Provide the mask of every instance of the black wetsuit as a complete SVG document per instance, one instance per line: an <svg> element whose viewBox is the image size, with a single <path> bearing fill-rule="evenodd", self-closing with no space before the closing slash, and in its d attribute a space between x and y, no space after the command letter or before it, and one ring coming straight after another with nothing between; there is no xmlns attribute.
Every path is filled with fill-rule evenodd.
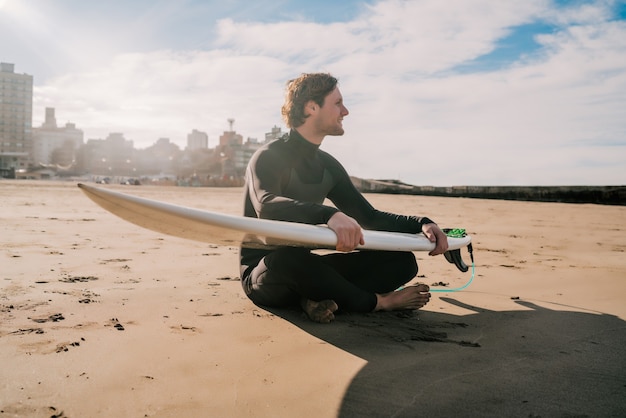
<svg viewBox="0 0 626 418"><path fill-rule="evenodd" d="M423 225L432 221L427 218L392 214L376 210L355 187L342 165L330 155L305 139L295 130L264 146L256 152L250 161L246 176L244 216L312 224L325 224L339 210L356 220L363 229L419 233ZM361 251L320 255L301 248L284 247L275 250L244 248L240 249L240 262L242 285L247 296L256 304L277 307L297 304L302 297L316 301L332 299L344 310L368 312L376 307L376 293L390 292L411 280L418 273L414 255L409 252ZM337 207L323 205L325 197Z"/></svg>

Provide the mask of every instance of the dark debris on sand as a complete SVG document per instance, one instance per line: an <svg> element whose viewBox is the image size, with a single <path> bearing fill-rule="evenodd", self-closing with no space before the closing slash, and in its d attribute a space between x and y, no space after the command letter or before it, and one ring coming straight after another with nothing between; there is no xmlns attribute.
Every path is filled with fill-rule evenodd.
<svg viewBox="0 0 626 418"><path fill-rule="evenodd" d="M85 282L98 280L98 278L94 276L74 276L70 277L65 277L58 280L64 283L70 283Z"/></svg>

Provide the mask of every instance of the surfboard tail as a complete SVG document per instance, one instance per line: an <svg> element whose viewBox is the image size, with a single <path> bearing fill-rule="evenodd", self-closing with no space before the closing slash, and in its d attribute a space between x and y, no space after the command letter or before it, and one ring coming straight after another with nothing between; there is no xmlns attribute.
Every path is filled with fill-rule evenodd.
<svg viewBox="0 0 626 418"><path fill-rule="evenodd" d="M461 248L450 250L444 253L444 256L449 263L453 264L462 272L466 272L470 269L463 260L461 254ZM462 238L467 236L465 229L457 228L446 228L442 231L450 238ZM474 263L472 243L471 242L467 244L468 251L471 259L472 264Z"/></svg>

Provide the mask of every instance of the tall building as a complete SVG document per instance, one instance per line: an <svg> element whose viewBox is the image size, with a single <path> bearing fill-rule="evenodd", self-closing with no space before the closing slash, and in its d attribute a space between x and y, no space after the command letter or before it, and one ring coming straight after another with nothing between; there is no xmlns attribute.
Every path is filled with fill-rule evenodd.
<svg viewBox="0 0 626 418"><path fill-rule="evenodd" d="M135 171L137 161L134 160L134 148L132 140L127 140L122 133L110 133L106 139L89 139L82 149L82 157L83 163L87 170L94 174L111 176L114 175L132 175Z"/></svg>
<svg viewBox="0 0 626 418"><path fill-rule="evenodd" d="M216 154L220 155L222 172L222 177L235 177L238 175L238 171L242 171L242 162L241 149L243 145L243 135L237 134L233 127L235 120L231 118L228 120L230 128L229 131L224 131L222 135L219 138L219 144L216 148Z"/></svg>
<svg viewBox="0 0 626 418"><path fill-rule="evenodd" d="M191 151L199 149L208 149L208 135L204 132L199 131L194 128L191 133L187 135L187 149Z"/></svg>
<svg viewBox="0 0 626 418"><path fill-rule="evenodd" d="M70 166L76 163L76 155L78 150L83 143L83 131L76 128L75 124L71 123L66 123L65 127L58 127L57 125L54 108L45 108L45 120L40 127L33 129L32 161L35 165L39 164L46 165L51 164L61 166Z"/></svg>
<svg viewBox="0 0 626 418"><path fill-rule="evenodd" d="M16 172L27 169L30 162L29 158L32 145L32 110L33 88L33 76L25 74L18 74L14 72L14 64L0 63L0 177L15 177Z"/></svg>
<svg viewBox="0 0 626 418"><path fill-rule="evenodd" d="M243 143L243 136L235 132L232 128L232 123L230 131L224 131L222 135L220 136L219 140L219 144L218 148L221 147L232 147L241 146Z"/></svg>
<svg viewBox="0 0 626 418"><path fill-rule="evenodd" d="M265 133L265 143L267 143L275 140L283 136L283 133L281 128L275 125L271 130L271 132L267 133Z"/></svg>

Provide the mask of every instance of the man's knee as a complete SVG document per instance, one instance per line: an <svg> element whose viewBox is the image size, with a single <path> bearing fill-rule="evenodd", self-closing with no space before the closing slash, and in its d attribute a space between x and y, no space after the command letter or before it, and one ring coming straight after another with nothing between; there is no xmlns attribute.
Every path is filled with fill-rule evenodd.
<svg viewBox="0 0 626 418"><path fill-rule="evenodd" d="M410 279L416 276L418 272L418 265L415 256L412 252L397 252L396 255L397 258L396 261L398 268L402 268L404 275Z"/></svg>
<svg viewBox="0 0 626 418"><path fill-rule="evenodd" d="M296 247L281 247L265 257L265 263L269 269L282 269L286 268L291 269L295 266L301 266L306 263L306 260L312 256L308 249Z"/></svg>

